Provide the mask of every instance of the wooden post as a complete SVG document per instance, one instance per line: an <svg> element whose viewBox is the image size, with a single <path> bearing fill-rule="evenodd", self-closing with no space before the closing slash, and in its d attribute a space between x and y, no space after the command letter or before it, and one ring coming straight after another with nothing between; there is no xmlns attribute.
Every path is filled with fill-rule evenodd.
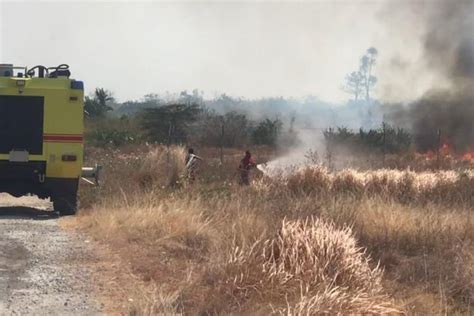
<svg viewBox="0 0 474 316"><path fill-rule="evenodd" d="M332 164L333 166L332 148L332 141L331 137L332 133L332 128L329 128L328 130L330 135L326 140L326 156L328 169L332 171L333 169Z"/></svg>
<svg viewBox="0 0 474 316"><path fill-rule="evenodd" d="M223 147L224 143L225 129L225 123L223 115L221 118L222 119L221 124L221 133L220 150L220 160L221 166L223 165L224 161Z"/></svg>
<svg viewBox="0 0 474 316"><path fill-rule="evenodd" d="M383 149L382 147L383 153L383 166L385 169L386 152L386 126L385 122L382 123L383 131Z"/></svg>
<svg viewBox="0 0 474 316"><path fill-rule="evenodd" d="M169 123L168 135L167 144L167 159L168 169L170 169L170 159L171 161L170 154L170 148L172 132L173 126L171 120Z"/></svg>
<svg viewBox="0 0 474 316"><path fill-rule="evenodd" d="M438 129L437 132L437 146L436 151L437 159L436 157L437 165L437 169L440 169L440 156L441 138L441 129Z"/></svg>

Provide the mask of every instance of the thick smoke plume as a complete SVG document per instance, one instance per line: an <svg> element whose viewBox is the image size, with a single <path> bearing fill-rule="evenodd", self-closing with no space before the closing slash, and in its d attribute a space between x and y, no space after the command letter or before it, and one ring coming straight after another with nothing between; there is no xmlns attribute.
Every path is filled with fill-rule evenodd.
<svg viewBox="0 0 474 316"><path fill-rule="evenodd" d="M424 151L436 149L440 139L443 143L447 142L455 151L460 152L474 149L474 41L473 37L474 27L474 1L457 0L459 1L437 1L432 3L426 2L423 9L426 29L423 40L424 56L424 62L432 69L447 80L449 87L434 87L420 99L405 107L400 106L394 107L389 111L388 118L398 125L406 125L407 121L414 134L414 139L418 149ZM437 137L440 130L441 137Z"/></svg>

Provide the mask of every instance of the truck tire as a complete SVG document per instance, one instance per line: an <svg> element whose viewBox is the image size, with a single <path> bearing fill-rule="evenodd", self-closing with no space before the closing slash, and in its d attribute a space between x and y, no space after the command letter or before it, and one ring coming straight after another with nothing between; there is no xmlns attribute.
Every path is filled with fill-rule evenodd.
<svg viewBox="0 0 474 316"><path fill-rule="evenodd" d="M61 216L75 215L77 210L77 197L76 195L72 195L70 196L66 196L58 197L53 199L53 205L55 212L59 212L60 217Z"/></svg>

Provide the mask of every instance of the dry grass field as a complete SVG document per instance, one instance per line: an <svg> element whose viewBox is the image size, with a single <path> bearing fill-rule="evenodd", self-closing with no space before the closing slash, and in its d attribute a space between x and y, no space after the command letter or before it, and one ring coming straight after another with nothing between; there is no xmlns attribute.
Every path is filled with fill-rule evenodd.
<svg viewBox="0 0 474 316"><path fill-rule="evenodd" d="M82 209L78 217L80 225L98 241L111 247L143 282L123 285L131 298L129 313L133 315L173 314L310 315L324 313L471 313L474 299L474 171L468 169L439 171L380 170L366 171L344 170L331 172L321 166L295 168L292 173L267 177L255 169L252 187L240 187L237 183L236 168L242 152L235 150L226 150L221 164L218 150L206 149L197 153L205 159L200 167L197 181L190 184L182 177L184 170L184 149L180 147L151 147L143 146L118 150L92 148L87 154L89 162L98 162L105 166L103 185L98 189L86 187L81 188ZM258 148L253 151L258 162L272 160L273 153L266 148Z"/></svg>

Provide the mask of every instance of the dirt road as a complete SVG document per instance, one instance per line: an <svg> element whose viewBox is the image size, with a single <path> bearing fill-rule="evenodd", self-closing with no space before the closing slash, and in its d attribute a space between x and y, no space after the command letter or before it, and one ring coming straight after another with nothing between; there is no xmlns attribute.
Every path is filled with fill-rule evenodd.
<svg viewBox="0 0 474 316"><path fill-rule="evenodd" d="M89 264L84 264L93 261L91 247L87 240L82 236L62 230L59 226L57 216L49 210L51 204L31 197L16 199L4 194L0 194L0 315L95 315L102 314L101 307L95 299L92 289L92 272Z"/></svg>

